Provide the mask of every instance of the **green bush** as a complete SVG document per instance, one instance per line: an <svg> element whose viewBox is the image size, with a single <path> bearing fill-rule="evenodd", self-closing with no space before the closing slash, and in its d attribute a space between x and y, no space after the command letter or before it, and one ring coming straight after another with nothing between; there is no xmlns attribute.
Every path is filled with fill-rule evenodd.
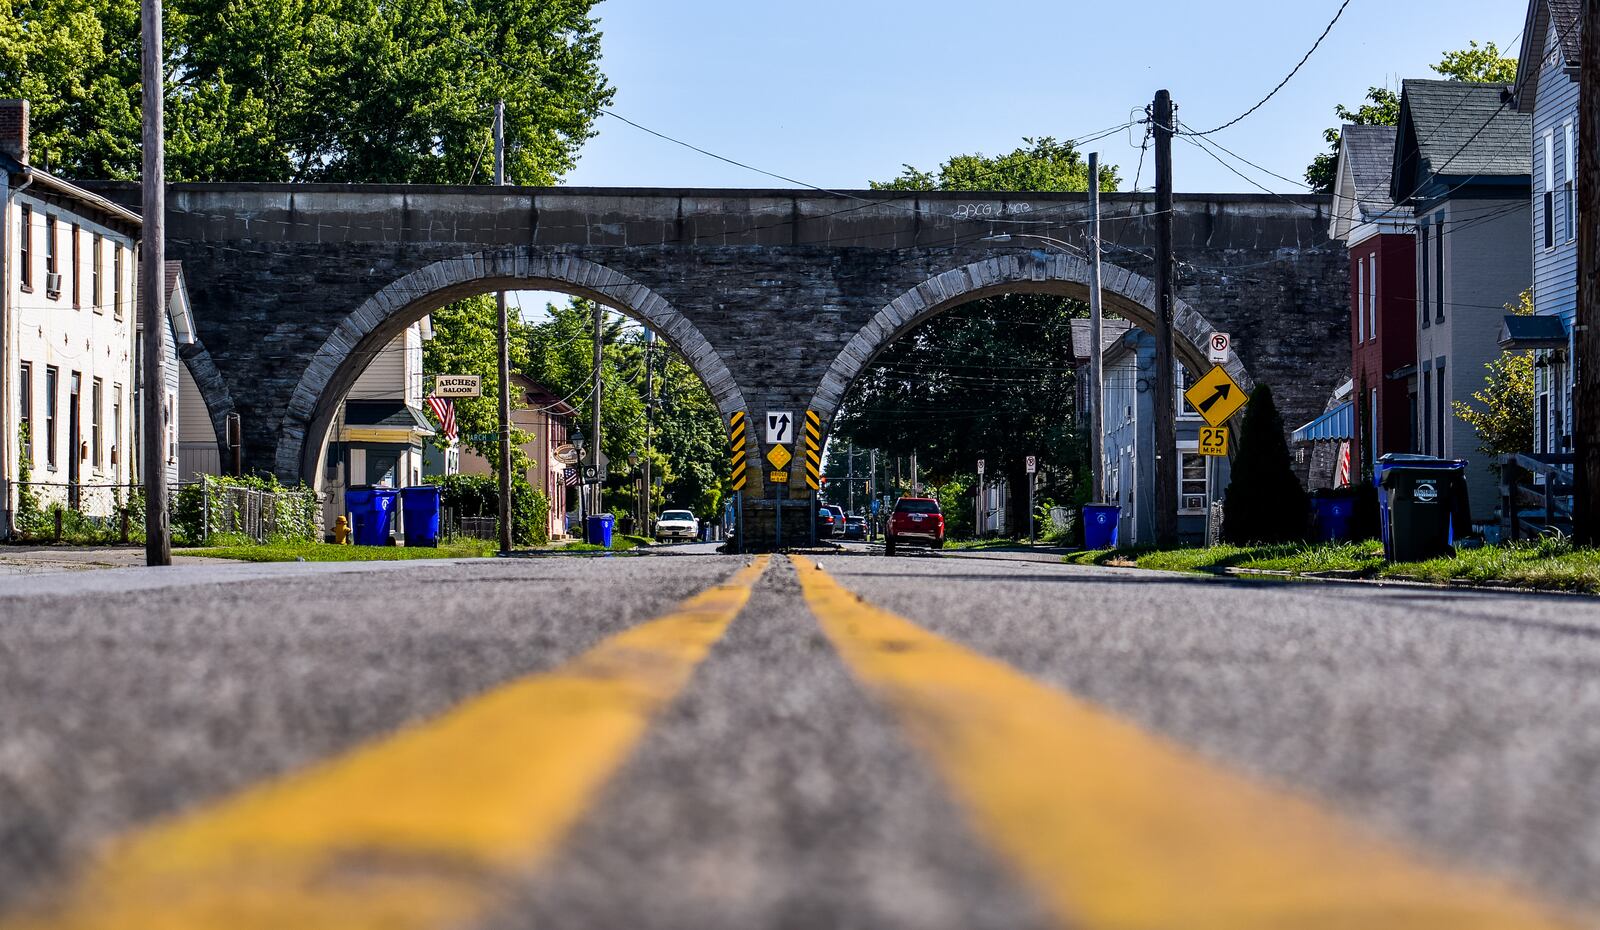
<svg viewBox="0 0 1600 930"><path fill-rule="evenodd" d="M432 477L428 480L440 487L441 507L453 510L457 517L496 517L500 506L498 480L495 476L453 475ZM549 503L543 491L535 489L525 478L517 476L512 481L512 523L515 543L519 545L539 545L548 541Z"/></svg>
<svg viewBox="0 0 1600 930"><path fill-rule="evenodd" d="M274 495L273 531L268 534L268 541L281 542L312 541L321 536L320 510L315 494L303 485L292 488L283 486L273 477L231 477L201 476L199 481L180 487L174 501L172 526L174 541L180 544L195 545L211 541L219 534L231 534L242 530L228 520L227 501L231 488L265 492ZM137 508L142 522L143 506Z"/></svg>
<svg viewBox="0 0 1600 930"><path fill-rule="evenodd" d="M1225 496L1222 535L1225 541L1236 544L1294 542L1306 540L1309 521L1309 498L1293 469L1281 417L1276 408L1270 387L1261 384L1252 394L1239 439L1239 451L1232 464L1230 483Z"/></svg>

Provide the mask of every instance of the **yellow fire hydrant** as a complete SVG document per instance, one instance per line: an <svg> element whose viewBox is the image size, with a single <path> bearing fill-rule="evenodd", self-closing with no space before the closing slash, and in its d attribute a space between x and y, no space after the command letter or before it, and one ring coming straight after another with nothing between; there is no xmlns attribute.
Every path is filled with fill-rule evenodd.
<svg viewBox="0 0 1600 930"><path fill-rule="evenodd" d="M347 519L345 515L339 515L336 520L333 530L334 542L339 545L349 544L350 528Z"/></svg>

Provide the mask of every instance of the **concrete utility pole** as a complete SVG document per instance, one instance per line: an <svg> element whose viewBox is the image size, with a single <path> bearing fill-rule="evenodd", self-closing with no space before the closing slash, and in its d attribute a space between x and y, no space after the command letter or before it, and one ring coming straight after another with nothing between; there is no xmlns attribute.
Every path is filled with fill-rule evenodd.
<svg viewBox="0 0 1600 930"><path fill-rule="evenodd" d="M921 491L917 453L913 451L910 457L911 484L913 494L920 495Z"/></svg>
<svg viewBox="0 0 1600 930"><path fill-rule="evenodd" d="M164 89L162 0L142 0L142 59L141 64L143 140L142 165L142 205L143 219L139 281L139 311L144 331L142 400L143 404L144 483L146 496L146 554L147 566L171 565L171 543L168 513L165 362L166 312L165 308L164 203ZM75 447L68 454L78 455Z"/></svg>
<svg viewBox="0 0 1600 930"><path fill-rule="evenodd" d="M1155 320L1155 389L1153 399L1154 411L1156 541L1158 546L1169 547L1177 544L1177 517L1178 489L1175 421L1176 417L1173 332L1174 300L1172 142L1174 131L1173 107L1169 91L1157 90L1151 113L1153 125L1156 186L1156 228L1155 273L1159 312Z"/></svg>
<svg viewBox="0 0 1600 930"><path fill-rule="evenodd" d="M1103 308L1101 274L1101 259L1102 251L1099 220L1100 200L1098 186L1099 167L1098 152L1088 154L1089 184L1088 200L1089 206L1090 285L1089 290L1090 316L1090 405L1091 409L1090 448L1092 491L1091 500L1104 501L1104 457L1103 448L1104 426L1103 323Z"/></svg>
<svg viewBox="0 0 1600 930"><path fill-rule="evenodd" d="M1579 247L1578 264L1579 289L1575 325L1575 376L1574 419L1575 463L1574 527L1576 543L1586 546L1600 545L1600 0L1585 0L1583 11L1580 74L1580 116L1578 150Z"/></svg>
<svg viewBox="0 0 1600 930"><path fill-rule="evenodd" d="M601 410L603 395L603 380L602 376L604 311L603 306L596 302L594 307L593 326L593 406L591 420L591 463L596 467L596 479L592 486L592 503L590 512L593 516L601 514L602 494L598 471L601 454Z"/></svg>
<svg viewBox="0 0 1600 930"><path fill-rule="evenodd" d="M498 398L499 543L501 553L509 553L512 549L514 536L512 522L511 428L510 419L511 406L508 311L505 292L497 292ZM504 101L499 99L496 103L493 130L495 167L494 182L497 187L505 184Z"/></svg>
<svg viewBox="0 0 1600 930"><path fill-rule="evenodd" d="M847 485L848 513L854 514L855 484L854 466L855 450L852 442L848 447Z"/></svg>

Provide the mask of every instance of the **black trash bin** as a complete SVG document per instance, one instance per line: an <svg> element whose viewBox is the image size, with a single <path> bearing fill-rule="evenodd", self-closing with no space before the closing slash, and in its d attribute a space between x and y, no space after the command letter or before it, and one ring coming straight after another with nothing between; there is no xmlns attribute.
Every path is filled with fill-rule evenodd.
<svg viewBox="0 0 1600 930"><path fill-rule="evenodd" d="M1380 489L1381 530L1386 558L1392 562L1417 561L1454 554L1454 540L1470 530L1471 520L1465 478L1466 462L1417 455L1389 454L1378 459L1375 479Z"/></svg>

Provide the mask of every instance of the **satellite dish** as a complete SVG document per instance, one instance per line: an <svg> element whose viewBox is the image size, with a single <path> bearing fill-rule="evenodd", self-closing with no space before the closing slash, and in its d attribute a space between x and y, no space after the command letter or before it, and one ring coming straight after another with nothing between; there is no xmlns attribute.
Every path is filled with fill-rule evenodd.
<svg viewBox="0 0 1600 930"><path fill-rule="evenodd" d="M564 443L556 447L553 452L554 459L562 464L567 465L575 465L580 459L580 454L576 446L569 443Z"/></svg>

